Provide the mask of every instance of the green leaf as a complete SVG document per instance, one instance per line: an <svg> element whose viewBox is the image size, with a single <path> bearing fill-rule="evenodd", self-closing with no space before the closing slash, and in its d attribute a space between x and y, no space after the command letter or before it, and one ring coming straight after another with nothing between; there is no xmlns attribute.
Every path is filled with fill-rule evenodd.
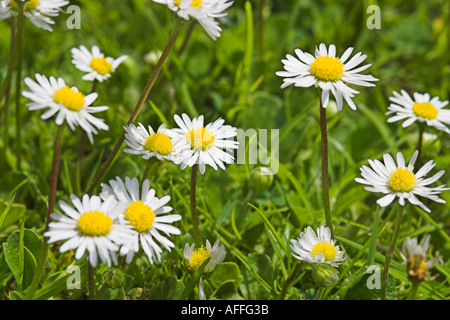
<svg viewBox="0 0 450 320"><path fill-rule="evenodd" d="M11 300L26 300L26 299L25 295L18 291L13 291L9 292L10 301Z"/></svg>
<svg viewBox="0 0 450 320"><path fill-rule="evenodd" d="M211 275L207 278L209 284L216 288L220 287L224 283L231 280L235 281L235 284L238 288L243 278L240 273L239 267L236 263L232 262L223 262L217 266Z"/></svg>
<svg viewBox="0 0 450 320"><path fill-rule="evenodd" d="M172 300L179 296L183 290L184 286L183 282L175 277L169 277L164 279L161 283L152 287L149 293L148 300Z"/></svg>
<svg viewBox="0 0 450 320"><path fill-rule="evenodd" d="M23 229L23 244L21 247L20 231L15 231L9 236L7 242L3 244L5 259L9 267L15 278L19 288L27 288L31 282L33 277L34 269L36 266L36 261L39 259L40 249L42 245L42 241L34 231L27 229ZM23 261L23 265L21 264L20 251L24 252Z"/></svg>
<svg viewBox="0 0 450 320"><path fill-rule="evenodd" d="M67 284L69 277L75 276L75 272L66 273L68 272L64 272L55 278L50 277L50 281L42 286L43 287L36 292L32 300L46 300L55 295L63 291L68 289ZM80 280L87 279L87 275L88 265L87 259L81 259L74 264L79 267L80 275ZM82 289L84 285L82 280L81 282L80 289ZM71 285L75 283L70 282Z"/></svg>
<svg viewBox="0 0 450 320"><path fill-rule="evenodd" d="M215 290L211 296L211 299L225 299L223 300L230 299L236 299L238 296L236 282L236 280L230 280L224 282Z"/></svg>
<svg viewBox="0 0 450 320"><path fill-rule="evenodd" d="M243 279L240 285L240 288L243 294L246 299L267 299L270 293L261 285L260 281L253 276L253 274L246 269L242 267L241 272ZM269 257L263 254L252 254L248 256L248 262L256 273L267 283L272 283L274 274L272 264Z"/></svg>
<svg viewBox="0 0 450 320"><path fill-rule="evenodd" d="M15 204L11 201L7 204L4 200L0 199L0 210L2 213L3 211L2 216L5 211L5 210L9 210L5 216L3 221L1 221L2 218L0 217L0 222L3 222L0 226L0 228L4 229L11 225L15 223L23 217L26 211L26 206L22 204Z"/></svg>
<svg viewBox="0 0 450 320"><path fill-rule="evenodd" d="M1 229L6 218L9 212L14 200L15 196L15 194L14 194L9 202L8 206L5 208L0 216L0 229Z"/></svg>

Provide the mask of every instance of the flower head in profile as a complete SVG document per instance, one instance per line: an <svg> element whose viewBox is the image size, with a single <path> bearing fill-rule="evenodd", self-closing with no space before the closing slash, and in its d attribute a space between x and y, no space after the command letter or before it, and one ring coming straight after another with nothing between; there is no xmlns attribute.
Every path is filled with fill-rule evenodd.
<svg viewBox="0 0 450 320"><path fill-rule="evenodd" d="M305 231L300 233L300 237L297 239L291 239L291 243L290 247L293 252L293 256L298 259L313 264L328 264L334 267L339 266L345 259L344 254L340 249L335 240L331 238L331 232L329 227L322 226L317 229L317 236L312 227L308 226Z"/></svg>
<svg viewBox="0 0 450 320"><path fill-rule="evenodd" d="M128 148L124 149L124 152L136 155L142 155L143 158L147 160L155 156L159 160L168 160L178 164L182 162L183 158L183 154L190 150L186 140L166 127L165 123L161 125L155 133L150 125L147 130L141 122L137 126L131 124L127 126L124 126L126 143Z"/></svg>
<svg viewBox="0 0 450 320"><path fill-rule="evenodd" d="M160 261L162 251L161 246L170 252L174 245L166 236L173 234L180 235L180 230L170 224L174 222L181 220L182 216L175 214L166 214L172 211L172 207L166 205L170 198L168 195L160 198L155 197L155 190L150 188L149 180L144 180L140 190L138 179L126 177L125 184L119 176L114 180L110 180L108 184L101 184L102 189L100 197L104 199L113 196L117 201L117 209L119 213L119 220L127 225L130 224L137 236L134 243L125 245L120 250L120 255L126 255L126 261L130 264L134 255L139 249L139 242L152 265L156 260ZM165 233L165 236L159 232Z"/></svg>
<svg viewBox="0 0 450 320"><path fill-rule="evenodd" d="M405 90L401 90L401 95L395 91L393 93L394 97L389 98L392 102L388 108L386 115L394 115L387 120L388 123L404 120L402 127L407 127L417 121L445 132L450 133L449 127L445 126L450 124L450 110L443 109L448 103L448 101L440 101L439 97L435 97L431 99L430 95L428 93L422 94L415 92L412 99Z"/></svg>
<svg viewBox="0 0 450 320"><path fill-rule="evenodd" d="M97 129L106 130L110 128L105 124L103 119L96 118L92 114L107 110L110 107L104 106L98 106L94 107L90 105L97 99L98 94L94 92L85 96L75 87L68 87L62 78L47 77L39 74L35 75L37 82L28 77L24 81L31 91L22 91L23 96L31 100L27 105L30 111L44 109L49 109L41 115L41 119L48 119L56 114L55 123L60 126L65 120L69 126L74 131L76 126L80 126L87 134L91 143L93 143L93 135L98 133Z"/></svg>
<svg viewBox="0 0 450 320"><path fill-rule="evenodd" d="M189 269L194 272L204 263L206 259L210 258L210 260L203 270L203 273L208 273L214 271L217 265L221 263L224 259L226 254L225 247L221 245L219 240L216 241L212 247L208 239L206 241L206 246L202 246L195 251L195 244L189 245L187 242L184 249L184 257L187 261Z"/></svg>
<svg viewBox="0 0 450 320"><path fill-rule="evenodd" d="M30 20L34 25L40 28L44 29L48 31L52 31L51 25L55 22L49 17L53 17L58 16L61 8L69 3L69 1L63 0L30 0L26 2L24 10L24 16ZM0 20L6 19L12 17L18 16L18 8L17 1L25 2L22 0L6 0L0 1Z"/></svg>
<svg viewBox="0 0 450 320"><path fill-rule="evenodd" d="M420 282L428 279L427 275L429 271L433 268L435 264L441 260L439 253L437 252L432 260L427 261L427 253L429 246L430 239L430 235L428 235L423 238L421 242L419 243L417 238L413 238L407 237L403 244L402 250L401 254L406 263L407 267L408 278L412 281L416 281Z"/></svg>
<svg viewBox="0 0 450 320"><path fill-rule="evenodd" d="M414 174L414 165L418 155L418 151L415 151L407 167L404 158L401 152L397 152L397 164L390 154L383 155L384 164L377 160L369 160L370 168L364 165L360 169L362 178L356 178L355 182L367 185L364 190L386 194L376 202L382 207L388 206L394 199L398 197L400 205L404 206L407 199L411 204L418 206L427 212L432 212L416 196L424 197L436 202L445 203L445 201L437 196L444 190L450 190L443 185L436 187L429 187L427 186L437 181L445 172L443 169L431 177L427 177L430 171L435 165L432 159L424 165Z"/></svg>
<svg viewBox="0 0 450 320"><path fill-rule="evenodd" d="M96 81L102 82L110 78L112 74L116 69L123 61L127 59L128 55L123 55L116 59L110 57L106 57L100 50L97 46L93 46L90 51L84 46L80 46L80 48L72 48L71 50L73 59L72 63L80 70L87 73L82 78L83 80L92 81L98 80Z"/></svg>
<svg viewBox="0 0 450 320"><path fill-rule="evenodd" d="M135 234L130 225L123 224L119 224L117 218L117 213L115 210L117 203L115 199L111 197L103 201L97 196L84 195L81 200L73 194L70 198L74 206L74 208L62 200L58 204L65 214L52 213L51 217L54 221L49 223L49 230L43 235L49 238L49 243L66 240L60 247L60 252L64 252L72 249L76 249L75 258L80 259L87 250L90 264L95 268L98 263L98 258L110 266L112 261L117 266L117 258L116 254L119 250L120 246L134 242Z"/></svg>
<svg viewBox="0 0 450 320"><path fill-rule="evenodd" d="M216 171L219 167L225 171L225 164L231 164L234 160L233 151L238 148L238 142L233 139L237 134L237 129L229 125L224 125L224 120L220 118L214 122L204 126L204 118L202 115L197 118L190 119L186 114L182 114L182 118L175 114L174 118L179 127L172 130L186 140L190 148L190 152L185 155L181 165L181 170L188 166L192 167L194 164L198 164L200 173L204 174L206 165L213 167Z"/></svg>
<svg viewBox="0 0 450 320"><path fill-rule="evenodd" d="M325 43L321 43L315 51L315 56L312 55L299 49L295 49L296 57L289 54L282 61L284 65L284 71L280 71L276 72L277 75L284 78L282 88L288 87L292 84L297 87L304 87L317 86L322 90L321 97L322 105L325 109L328 105L330 91L336 99L338 111L342 110L343 106L343 99L347 102L351 109L356 110L356 106L352 99L359 92L347 85L348 84L369 87L376 86L371 82L379 80L370 75L359 74L360 72L370 67L370 64L358 67L368 56L360 52L356 54L350 59L349 58L354 48L350 47L343 53L341 57L336 57L336 47L332 43L327 50Z"/></svg>
<svg viewBox="0 0 450 320"><path fill-rule="evenodd" d="M177 15L186 20L194 19L198 21L202 26L210 37L215 40L219 37L222 30L218 22L214 19L226 16L227 15L224 11L232 5L234 1L230 0L152 0L155 2L167 5L169 9L177 13Z"/></svg>

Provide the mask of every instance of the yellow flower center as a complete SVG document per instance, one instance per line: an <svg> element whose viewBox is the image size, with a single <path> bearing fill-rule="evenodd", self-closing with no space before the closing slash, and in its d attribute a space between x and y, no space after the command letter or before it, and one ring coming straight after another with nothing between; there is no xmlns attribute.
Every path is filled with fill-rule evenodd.
<svg viewBox="0 0 450 320"><path fill-rule="evenodd" d="M318 80L325 81L330 81L334 82L340 79L344 71L342 62L338 58L334 58L329 56L322 56L317 58L310 66L310 70L311 74L315 76Z"/></svg>
<svg viewBox="0 0 450 320"><path fill-rule="evenodd" d="M208 147L213 143L215 138L211 132L203 127L201 128L193 129L186 134L187 141L190 142L192 150L204 150Z"/></svg>
<svg viewBox="0 0 450 320"><path fill-rule="evenodd" d="M437 114L438 114L438 109L434 107L431 103L426 102L422 103L417 103L416 101L413 106L413 111L416 116L431 120L436 118Z"/></svg>
<svg viewBox="0 0 450 320"><path fill-rule="evenodd" d="M39 0L30 0L26 3L25 8L27 10L35 9L37 6L39 2ZM18 8L17 3L13 0L10 1L10 5L13 9L17 10Z"/></svg>
<svg viewBox="0 0 450 320"><path fill-rule="evenodd" d="M409 192L413 190L416 184L416 179L415 174L407 169L405 169L397 168L397 171L391 174L388 180L389 187L394 191L397 192Z"/></svg>
<svg viewBox="0 0 450 320"><path fill-rule="evenodd" d="M143 203L141 200L134 202L129 205L125 212L125 217L138 233L143 233L149 230L152 226L154 221L155 215L151 208Z"/></svg>
<svg viewBox="0 0 450 320"><path fill-rule="evenodd" d="M102 75L109 74L112 69L113 65L104 58L93 58L91 61L90 66L93 70Z"/></svg>
<svg viewBox="0 0 450 320"><path fill-rule="evenodd" d="M84 96L81 92L77 92L66 86L66 87L62 88L58 90L54 93L54 100L56 103L64 105L67 109L74 111L80 111L83 107L85 103Z"/></svg>
<svg viewBox="0 0 450 320"><path fill-rule="evenodd" d="M197 9L201 8L202 4L202 1L204 0L193 0L190 5L192 7L196 9ZM175 0L175 3L178 7L181 4L182 0Z"/></svg>
<svg viewBox="0 0 450 320"><path fill-rule="evenodd" d="M425 276L426 276L428 271L427 269L425 260L421 257L412 257L407 259L407 264L408 274L410 278L416 278L419 280L424 280Z"/></svg>
<svg viewBox="0 0 450 320"><path fill-rule="evenodd" d="M145 142L144 147L148 150L152 152L156 152L162 155L168 155L172 152L173 148L172 141L168 136L162 133L153 133L152 135L148 136Z"/></svg>
<svg viewBox="0 0 450 320"><path fill-rule="evenodd" d="M201 248L193 252L190 258L189 265L192 270L195 270L202 265L202 264L206 259L210 257L211 253L211 252L207 250L202 246ZM208 272L206 271L208 270L204 269L205 272Z"/></svg>
<svg viewBox="0 0 450 320"><path fill-rule="evenodd" d="M108 235L110 231L113 224L112 219L107 215L102 212L96 211L91 211L82 214L78 220L77 225L79 232L84 235L92 237L96 237Z"/></svg>
<svg viewBox="0 0 450 320"><path fill-rule="evenodd" d="M313 246L311 253L314 257L315 258L318 253L322 253L324 256L326 261L330 261L334 259L336 255L337 251L335 247L332 244L325 241L321 241L319 242Z"/></svg>

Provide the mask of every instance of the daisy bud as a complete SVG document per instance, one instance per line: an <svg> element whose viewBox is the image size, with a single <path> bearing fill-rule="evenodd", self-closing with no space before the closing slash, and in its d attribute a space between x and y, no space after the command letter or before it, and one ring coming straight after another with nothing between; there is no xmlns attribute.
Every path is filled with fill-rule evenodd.
<svg viewBox="0 0 450 320"><path fill-rule="evenodd" d="M332 266L328 264L322 264L324 263L320 264L312 264L312 274L314 279L316 283L319 287L328 287L330 286L338 280L338 271Z"/></svg>
<svg viewBox="0 0 450 320"><path fill-rule="evenodd" d="M251 189L256 192L262 192L268 190L272 184L273 180L274 174L270 168L266 167L257 167L251 171L249 183L250 190Z"/></svg>
<svg viewBox="0 0 450 320"><path fill-rule="evenodd" d="M113 268L107 271L104 275L104 279L105 281L111 289L116 289L124 287L126 282L125 276L123 272L118 269Z"/></svg>

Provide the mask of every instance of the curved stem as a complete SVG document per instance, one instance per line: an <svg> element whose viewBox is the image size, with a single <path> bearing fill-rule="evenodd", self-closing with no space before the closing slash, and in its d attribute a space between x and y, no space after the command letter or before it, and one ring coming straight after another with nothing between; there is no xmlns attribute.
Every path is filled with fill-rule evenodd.
<svg viewBox="0 0 450 320"><path fill-rule="evenodd" d="M252 199L254 195L254 191L251 189L249 189L247 194L244 200L241 208L237 218L237 224L239 227L245 217L245 213L247 209L249 203Z"/></svg>
<svg viewBox="0 0 450 320"><path fill-rule="evenodd" d="M16 85L15 103L16 105L16 161L17 170L21 169L22 146L21 135L21 108L20 101L21 95L22 73L23 54L24 48L24 36L25 18L24 14L25 6L25 2L17 1L18 11L19 12L17 20L17 62Z"/></svg>
<svg viewBox="0 0 450 320"><path fill-rule="evenodd" d="M305 262L301 262L297 264L294 270L287 280L286 280L285 284L284 284L280 294L280 300L284 300L287 293L292 284L292 283L297 276L301 268L301 267L304 263Z"/></svg>
<svg viewBox="0 0 450 320"><path fill-rule="evenodd" d="M399 234L400 230L402 216L404 209L404 207L398 204L394 230L390 244L387 252L385 257L385 261L383 275L383 279L381 289L381 300L385 300L386 298L389 273L388 274L390 264Z"/></svg>
<svg viewBox="0 0 450 320"><path fill-rule="evenodd" d="M194 234L194 238L196 243L199 247L203 244L199 226L199 221L196 202L196 182L197 178L198 164L194 164L192 168L191 174L190 193L190 200L191 214L193 226Z"/></svg>
<svg viewBox="0 0 450 320"><path fill-rule="evenodd" d="M330 206L329 191L328 161L328 148L327 129L326 108L323 107L321 95L320 93L320 124L321 134L322 156L322 184L323 200L323 204L325 213L326 225L330 228L331 236L334 240L334 231L332 222L332 218Z"/></svg>
<svg viewBox="0 0 450 320"><path fill-rule="evenodd" d="M60 160L62 147L63 138L63 134L65 123L57 127L54 150L52 169L51 175L50 188L48 202L48 207L45 226L45 232L48 228L50 220L50 214L54 212L55 205L56 201L56 194L58 178ZM44 237L42 245L38 262L35 271L32 282L30 286L27 290L27 299L33 299L33 298L41 277L43 269L47 259L48 249L48 239Z"/></svg>
<svg viewBox="0 0 450 320"><path fill-rule="evenodd" d="M175 20L175 25L167 44L162 53L160 58L157 63L142 93L140 98L127 123L127 125L134 123L155 82L161 70L183 27L185 23L180 17ZM88 194L91 194L100 182L102 178L106 173L119 151L122 144L125 138L125 130L123 130L116 143L112 151L103 165L95 177L91 185L87 191Z"/></svg>

